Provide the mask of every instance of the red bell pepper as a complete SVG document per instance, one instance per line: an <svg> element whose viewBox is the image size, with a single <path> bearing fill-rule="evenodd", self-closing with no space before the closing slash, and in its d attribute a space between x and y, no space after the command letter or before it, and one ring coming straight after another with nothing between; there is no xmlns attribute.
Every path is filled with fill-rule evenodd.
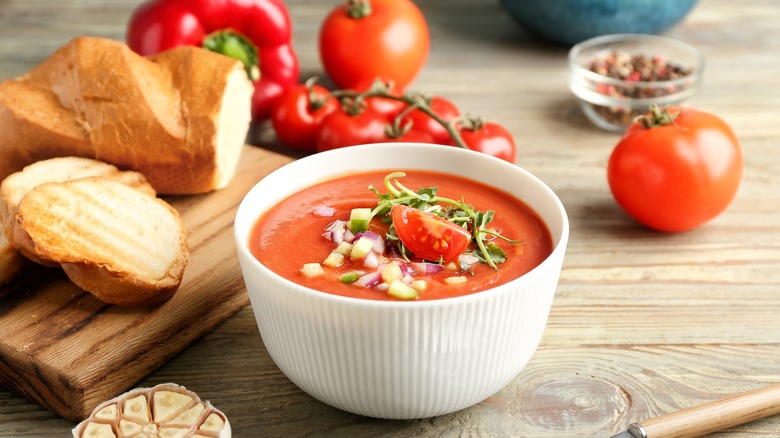
<svg viewBox="0 0 780 438"><path fill-rule="evenodd" d="M297 83L299 75L299 64L291 43L292 35L291 19L282 0L152 0L142 4L134 11L127 28L127 43L131 49L142 55L150 55L181 45L201 46L239 59L245 63L247 70L254 82L255 90L252 100L252 116L255 121L267 119L273 105L285 90ZM259 79L254 77L259 72Z"/></svg>

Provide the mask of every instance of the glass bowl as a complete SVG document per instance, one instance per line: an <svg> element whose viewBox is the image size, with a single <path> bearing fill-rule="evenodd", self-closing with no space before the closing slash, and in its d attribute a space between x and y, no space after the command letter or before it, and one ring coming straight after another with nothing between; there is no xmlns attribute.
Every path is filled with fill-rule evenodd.
<svg viewBox="0 0 780 438"><path fill-rule="evenodd" d="M696 94L700 87L704 65L703 57L696 48L674 39L652 35L638 34L613 34L594 38L573 46L568 54L569 74L569 88L578 99L583 112L596 126L613 132L623 132L636 117L647 113L652 104L662 108L680 104Z"/></svg>

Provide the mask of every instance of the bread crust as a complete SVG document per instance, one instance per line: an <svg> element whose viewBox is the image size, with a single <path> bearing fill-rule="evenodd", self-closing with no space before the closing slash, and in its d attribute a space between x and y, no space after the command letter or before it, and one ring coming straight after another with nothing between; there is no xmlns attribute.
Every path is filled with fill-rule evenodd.
<svg viewBox="0 0 780 438"><path fill-rule="evenodd" d="M44 266L55 267L60 264L39 257L27 250L25 246L13 243L17 240L21 241L23 237L14 238L14 230L18 205L26 194L40 184L50 182L58 182L87 177L99 176L116 180L152 196L156 196L156 192L143 175L134 171L122 171L110 164L88 158L74 157L58 157L36 162L6 177L0 184L0 221L3 225L3 231L8 244L4 258L9 261L13 259L11 252L18 250L24 257ZM18 269L14 274L10 276L10 268L15 267L21 268L21 264L17 263L9 266L8 282L19 273Z"/></svg>
<svg viewBox="0 0 780 438"><path fill-rule="evenodd" d="M240 61L196 47L179 47L148 58L141 57L119 42L101 38L77 37L26 74L0 83L0 153L0 179L36 161L57 156L76 156L93 158L143 173L159 194L189 194L204 193L223 187L233 175L250 123L252 86ZM243 130L243 135L228 136L230 141L224 141L224 130Z"/></svg>
<svg viewBox="0 0 780 438"><path fill-rule="evenodd" d="M75 284L107 303L125 306L145 306L159 303L171 297L180 285L189 256L186 230L176 210L165 201L106 177L89 177L65 181L44 183L31 190L20 202L13 231L14 245L24 254L31 254L36 258L60 264L67 275ZM168 226L145 228L146 220L132 219L129 212L135 212L139 216L149 216L151 222ZM144 258L155 260L152 269L145 269L139 265L150 266ZM115 208L119 205L127 208L127 212L117 214ZM116 237L116 239L101 239L100 236ZM97 200L93 203L89 202L90 197Z"/></svg>

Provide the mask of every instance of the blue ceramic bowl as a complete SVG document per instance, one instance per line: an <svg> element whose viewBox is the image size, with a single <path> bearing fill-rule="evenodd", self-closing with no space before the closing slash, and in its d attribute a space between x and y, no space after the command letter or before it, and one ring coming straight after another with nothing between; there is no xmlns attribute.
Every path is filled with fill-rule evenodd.
<svg viewBox="0 0 780 438"><path fill-rule="evenodd" d="M601 35L624 33L655 34L663 32L682 20L696 4L698 0L500 0L507 12L522 26L528 30L549 39L566 44L573 44Z"/></svg>

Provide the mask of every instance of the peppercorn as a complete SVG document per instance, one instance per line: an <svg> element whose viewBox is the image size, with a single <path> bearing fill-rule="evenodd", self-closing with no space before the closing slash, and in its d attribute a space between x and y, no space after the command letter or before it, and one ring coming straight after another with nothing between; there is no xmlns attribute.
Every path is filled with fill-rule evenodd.
<svg viewBox="0 0 780 438"><path fill-rule="evenodd" d="M649 56L641 54L633 55L618 51L614 51L603 57L594 59L588 66L589 70L600 75L624 81L624 84L614 85L601 83L596 86L596 91L618 100L650 98L656 98L671 94L678 91L674 84L670 84L666 87L652 87L634 86L630 83L662 82L671 81L690 76L694 70L669 61L661 55ZM628 106L605 106L592 104L593 109L602 117L611 123L617 125L628 126L635 118L644 114L645 110L632 109Z"/></svg>

